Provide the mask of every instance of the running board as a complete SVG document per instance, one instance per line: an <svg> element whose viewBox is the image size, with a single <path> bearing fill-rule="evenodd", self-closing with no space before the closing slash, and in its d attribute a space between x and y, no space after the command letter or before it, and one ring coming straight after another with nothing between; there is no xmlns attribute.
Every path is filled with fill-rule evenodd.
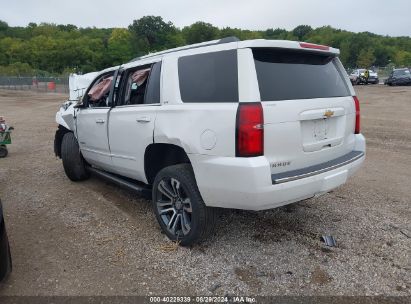
<svg viewBox="0 0 411 304"><path fill-rule="evenodd" d="M138 182L131 179L125 178L99 169L91 167L88 167L87 170L92 173L106 180L114 183L123 188L125 188L137 193L138 194L147 199L151 199L152 194L151 189L148 185L140 184L138 184Z"/></svg>

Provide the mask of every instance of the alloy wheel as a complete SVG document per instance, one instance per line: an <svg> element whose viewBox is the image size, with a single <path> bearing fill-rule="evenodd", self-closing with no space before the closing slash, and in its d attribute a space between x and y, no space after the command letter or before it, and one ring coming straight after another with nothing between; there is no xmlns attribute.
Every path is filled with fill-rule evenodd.
<svg viewBox="0 0 411 304"><path fill-rule="evenodd" d="M163 178L158 184L156 191L156 206L158 213L168 232L175 236L177 239L182 237L188 235L191 230L192 208L191 201L181 182L174 178Z"/></svg>

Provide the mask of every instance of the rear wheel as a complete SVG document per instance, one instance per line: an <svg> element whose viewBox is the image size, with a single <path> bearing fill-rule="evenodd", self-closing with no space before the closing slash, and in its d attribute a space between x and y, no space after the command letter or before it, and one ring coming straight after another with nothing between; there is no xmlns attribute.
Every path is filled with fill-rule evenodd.
<svg viewBox="0 0 411 304"><path fill-rule="evenodd" d="M206 206L203 201L198 189L192 169L190 164L180 164L164 168L156 176L153 186L153 197L154 211L157 219L164 233L173 241L178 241L180 245L185 246L200 242L212 233L215 223L215 209Z"/></svg>
<svg viewBox="0 0 411 304"><path fill-rule="evenodd" d="M69 179L73 181L79 181L87 179L89 177L89 173L86 168L86 163L84 159L81 154L77 140L72 132L69 132L64 135L61 146L61 157L63 162L63 166L66 174Z"/></svg>

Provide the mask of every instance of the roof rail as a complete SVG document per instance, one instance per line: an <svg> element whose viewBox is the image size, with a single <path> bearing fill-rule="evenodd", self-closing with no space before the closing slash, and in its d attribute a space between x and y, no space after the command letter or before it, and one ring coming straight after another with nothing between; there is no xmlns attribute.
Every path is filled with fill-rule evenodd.
<svg viewBox="0 0 411 304"><path fill-rule="evenodd" d="M132 62L143 59L150 58L156 56L162 55L179 51L193 49L208 46L222 44L241 41L237 37L233 36L229 36L231 37L227 37L217 40L188 45L171 49L154 53L149 54L132 59L130 62Z"/></svg>

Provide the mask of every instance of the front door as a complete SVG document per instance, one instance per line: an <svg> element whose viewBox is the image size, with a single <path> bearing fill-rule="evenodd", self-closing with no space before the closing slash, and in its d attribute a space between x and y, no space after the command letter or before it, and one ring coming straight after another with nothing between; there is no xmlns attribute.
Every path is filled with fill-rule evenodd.
<svg viewBox="0 0 411 304"><path fill-rule="evenodd" d="M111 166L111 160L107 132L108 114L111 108L88 108L79 110L77 117L77 130L79 146L83 156L90 164L106 169Z"/></svg>
<svg viewBox="0 0 411 304"><path fill-rule="evenodd" d="M90 164L105 170L110 170L112 166L108 137L108 122L112 96L111 92L113 89L114 83L113 78L116 78L114 71L105 74L96 79L90 87L83 99L84 108L80 108L76 116L77 130L77 137L82 155Z"/></svg>

